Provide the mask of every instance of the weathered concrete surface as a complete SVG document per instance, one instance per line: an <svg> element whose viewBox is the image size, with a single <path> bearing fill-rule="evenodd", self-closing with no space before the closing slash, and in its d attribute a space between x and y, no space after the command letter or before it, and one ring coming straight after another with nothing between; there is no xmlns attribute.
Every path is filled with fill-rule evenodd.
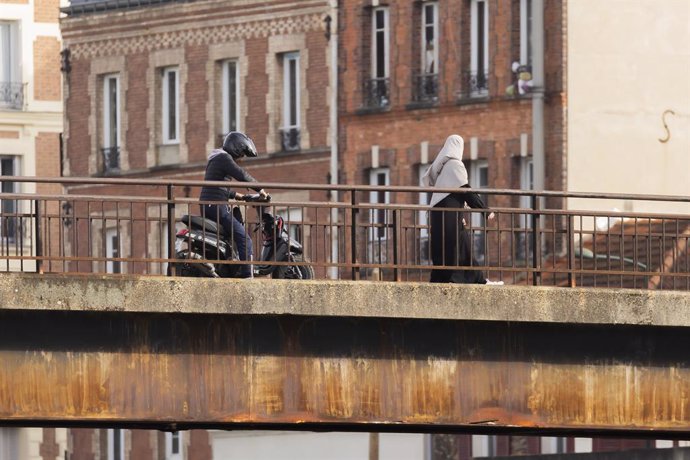
<svg viewBox="0 0 690 460"><path fill-rule="evenodd" d="M611 289L461 285L437 285L426 283L407 283L334 281L226 280L149 277L123 277L11 274L1 274L0 279L0 309L155 312L280 315L375 317L386 318L411 318L588 324L618 324L690 327L690 296L689 292Z"/></svg>
<svg viewBox="0 0 690 460"><path fill-rule="evenodd" d="M584 435L596 433L621 436L686 437L690 435L690 345L688 293L545 288L337 282L222 281L155 278L13 275L0 275L0 424L32 425L55 424L154 426L167 429L180 427L324 429L376 431L507 432Z"/></svg>

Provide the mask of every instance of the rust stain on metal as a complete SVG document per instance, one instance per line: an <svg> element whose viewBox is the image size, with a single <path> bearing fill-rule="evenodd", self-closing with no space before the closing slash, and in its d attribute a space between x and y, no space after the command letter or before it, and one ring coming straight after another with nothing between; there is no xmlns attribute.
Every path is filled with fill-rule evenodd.
<svg viewBox="0 0 690 460"><path fill-rule="evenodd" d="M365 324L325 323L342 334L335 338L303 325L307 320L294 320L179 316L172 320L148 315L122 318L76 340L61 341L60 333L76 334L85 319L63 315L57 322L59 333L37 341L32 350L22 334L32 329L20 312L8 323L21 330L0 338L0 420L108 420L219 423L381 423L409 425L547 427L594 429L622 428L690 431L690 370L686 362L667 359L672 348L641 360L635 347L607 355L603 352L564 348L555 353L534 341L535 329L496 325L481 331L459 325L410 329L393 321ZM377 335L376 323L385 334Z"/></svg>

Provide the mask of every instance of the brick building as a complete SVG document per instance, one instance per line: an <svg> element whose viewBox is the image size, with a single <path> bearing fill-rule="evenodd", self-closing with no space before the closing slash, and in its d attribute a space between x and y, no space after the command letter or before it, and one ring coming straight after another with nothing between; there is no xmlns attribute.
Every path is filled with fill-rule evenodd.
<svg viewBox="0 0 690 460"><path fill-rule="evenodd" d="M65 73L65 123L63 169L64 176L92 177L167 178L202 179L208 153L219 145L225 132L241 129L253 138L261 157L245 161L244 165L257 180L268 182L326 183L331 153L329 103L331 73L327 29L331 9L327 0L300 2L292 0L256 1L120 1L74 1L63 10L62 29L69 68ZM122 227L95 230L94 247L113 252L117 239L122 247L134 229ZM143 240L162 248L162 229L148 229L149 237L121 248L119 254L132 257L144 252ZM277 201L303 202L324 199L324 193L270 191ZM124 188L80 188L79 193L128 193ZM144 208L130 211L134 219L158 210ZM74 215L89 212L75 204ZM85 236L90 229L71 229ZM198 196L199 190L190 190L189 197Z"/></svg>

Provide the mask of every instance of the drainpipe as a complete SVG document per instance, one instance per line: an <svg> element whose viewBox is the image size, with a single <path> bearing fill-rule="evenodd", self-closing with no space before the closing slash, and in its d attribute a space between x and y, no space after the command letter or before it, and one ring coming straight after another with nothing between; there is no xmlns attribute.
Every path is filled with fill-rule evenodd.
<svg viewBox="0 0 690 460"><path fill-rule="evenodd" d="M545 185L545 156L544 113L544 0L532 0L532 78L533 82L532 105L532 146L534 177L534 190L539 191L544 191Z"/></svg>
<svg viewBox="0 0 690 460"><path fill-rule="evenodd" d="M330 0L330 4L331 12L326 25L326 35L330 43L330 86L331 90L330 99L330 109L329 113L330 123L330 184L334 185L338 184L339 171L338 158L338 96L339 92L338 87L338 0ZM331 259L333 263L338 263L338 208L331 208ZM329 270L331 279L338 279L339 270L338 267L333 267ZM330 201L334 203L338 201L338 194L336 190L331 190L330 195Z"/></svg>

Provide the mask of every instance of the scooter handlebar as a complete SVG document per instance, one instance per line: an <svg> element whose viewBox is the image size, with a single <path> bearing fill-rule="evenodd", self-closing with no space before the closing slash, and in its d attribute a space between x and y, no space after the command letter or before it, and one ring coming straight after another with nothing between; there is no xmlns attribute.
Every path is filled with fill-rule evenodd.
<svg viewBox="0 0 690 460"><path fill-rule="evenodd" d="M260 194L244 194L241 200L247 202L270 202L271 200L271 196L267 193L264 197Z"/></svg>

